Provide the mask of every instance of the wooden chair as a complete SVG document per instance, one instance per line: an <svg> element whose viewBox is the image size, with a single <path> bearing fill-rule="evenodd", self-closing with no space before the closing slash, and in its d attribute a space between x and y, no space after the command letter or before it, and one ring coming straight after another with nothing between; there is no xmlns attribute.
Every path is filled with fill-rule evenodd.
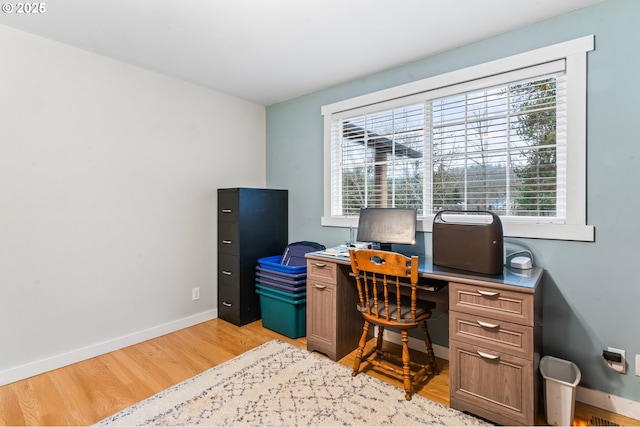
<svg viewBox="0 0 640 427"><path fill-rule="evenodd" d="M352 377L359 373L361 362L367 362L374 366L383 368L403 379L406 399L410 401L414 382L426 375L437 373L436 361L427 328L426 320L430 318L433 303L417 299L418 267L418 257L414 256L410 258L398 253L378 250L359 249L350 251L350 256L352 271L356 279L359 302L357 308L364 320L363 332L360 339L353 368ZM429 361L428 366L411 361L408 345L408 330L422 326ZM384 328L399 329L402 335L402 357L382 350ZM371 324L378 326L378 334L375 346L366 353L364 352ZM405 296L401 292L401 280L408 285L404 290Z"/></svg>

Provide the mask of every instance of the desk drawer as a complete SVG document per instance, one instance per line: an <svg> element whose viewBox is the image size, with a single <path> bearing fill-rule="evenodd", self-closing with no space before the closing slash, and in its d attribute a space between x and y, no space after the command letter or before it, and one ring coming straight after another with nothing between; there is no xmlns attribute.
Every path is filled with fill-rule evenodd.
<svg viewBox="0 0 640 427"><path fill-rule="evenodd" d="M534 313L533 294L508 290L486 286L470 285L450 282L449 286L450 310L479 315L493 319L511 322L529 326L533 326L534 320Z"/></svg>
<svg viewBox="0 0 640 427"><path fill-rule="evenodd" d="M317 260L307 260L307 282L320 281L335 284L337 280L337 267L336 263L332 262L328 262Z"/></svg>
<svg viewBox="0 0 640 427"><path fill-rule="evenodd" d="M537 400L534 395L533 378L534 380L533 361L500 352L494 349L479 347L451 339L449 348L450 354L450 406L455 409L462 410L470 410L469 405L481 409L470 411L486 417L490 415L493 420L505 425L535 425L535 405Z"/></svg>
<svg viewBox="0 0 640 427"><path fill-rule="evenodd" d="M529 359L532 357L534 345L533 338L533 328L528 326L479 316L476 315L450 311L450 339L462 341L468 343L493 349L502 352Z"/></svg>

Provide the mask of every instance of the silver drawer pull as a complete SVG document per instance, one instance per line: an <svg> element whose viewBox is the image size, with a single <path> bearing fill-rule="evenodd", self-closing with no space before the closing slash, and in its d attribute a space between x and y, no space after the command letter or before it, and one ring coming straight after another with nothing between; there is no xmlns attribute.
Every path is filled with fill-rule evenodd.
<svg viewBox="0 0 640 427"><path fill-rule="evenodd" d="M327 264L325 263L314 263L315 266L319 268L323 268L327 266Z"/></svg>
<svg viewBox="0 0 640 427"><path fill-rule="evenodd" d="M225 213L231 213L232 211L232 209L222 209L222 212Z"/></svg>
<svg viewBox="0 0 640 427"><path fill-rule="evenodd" d="M476 352L483 358L491 360L495 360L499 359L499 356L493 355L479 351Z"/></svg>
<svg viewBox="0 0 640 427"><path fill-rule="evenodd" d="M318 289L325 289L326 287L325 285L315 284L314 287Z"/></svg>
<svg viewBox="0 0 640 427"><path fill-rule="evenodd" d="M232 307L233 304L229 303L223 301L222 304L226 307Z"/></svg>
<svg viewBox="0 0 640 427"><path fill-rule="evenodd" d="M479 294L486 297L495 297L500 295L500 293L498 292L494 292L479 290L478 288L477 293Z"/></svg>
<svg viewBox="0 0 640 427"><path fill-rule="evenodd" d="M481 327L493 329L498 328L499 326L498 324L494 324L477 320L477 322Z"/></svg>
<svg viewBox="0 0 640 427"><path fill-rule="evenodd" d="M232 240L223 240L222 243L225 244L231 244L232 242Z"/></svg>
<svg viewBox="0 0 640 427"><path fill-rule="evenodd" d="M231 276L232 274L232 272L223 270L222 273L224 275Z"/></svg>

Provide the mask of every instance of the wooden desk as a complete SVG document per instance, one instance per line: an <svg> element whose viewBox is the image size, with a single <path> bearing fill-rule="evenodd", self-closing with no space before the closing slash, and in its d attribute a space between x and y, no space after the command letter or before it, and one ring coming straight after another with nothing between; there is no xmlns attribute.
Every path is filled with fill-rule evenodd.
<svg viewBox="0 0 640 427"><path fill-rule="evenodd" d="M433 265L430 258L420 257L420 278L443 281L449 284L437 292L421 291L419 298L434 301L441 312L448 309L449 329L450 407L469 412L503 425L534 425L541 402L542 384L538 371L542 339L541 328L542 314L540 285L544 270L539 267L528 270L513 270L505 268L503 274L494 276L469 273ZM357 295L348 258L314 252L307 255L307 350L322 352L334 360L340 359L355 349L362 330L362 318L355 308Z"/></svg>

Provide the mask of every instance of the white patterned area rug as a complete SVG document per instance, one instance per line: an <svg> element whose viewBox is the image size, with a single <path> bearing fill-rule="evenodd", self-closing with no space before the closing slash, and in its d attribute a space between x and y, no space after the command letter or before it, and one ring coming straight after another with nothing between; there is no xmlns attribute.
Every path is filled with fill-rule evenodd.
<svg viewBox="0 0 640 427"><path fill-rule="evenodd" d="M355 425L405 425L491 425L479 419L414 394L411 401L406 401L402 389L365 374L351 376L351 369L323 357L278 340L273 340L166 390L101 421L97 425L187 425L250 426Z"/></svg>

